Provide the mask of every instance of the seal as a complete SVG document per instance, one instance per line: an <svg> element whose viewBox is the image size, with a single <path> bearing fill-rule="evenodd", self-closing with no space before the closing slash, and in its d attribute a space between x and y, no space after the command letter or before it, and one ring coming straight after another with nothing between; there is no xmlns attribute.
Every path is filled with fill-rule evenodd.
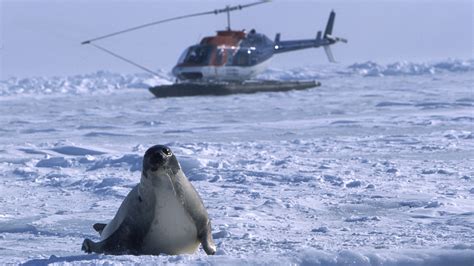
<svg viewBox="0 0 474 266"><path fill-rule="evenodd" d="M85 239L82 245L82 250L88 253L122 254L147 255L157 255L163 253L171 255L195 252L200 244L208 255L215 255L216 247L211 232L211 224L206 210L200 196L184 174L176 157L168 147L161 145L156 145L146 150L143 161L143 168L140 183L134 187L124 200L114 218L107 224L97 223L92 226L101 236L101 242L94 242L89 239Z"/></svg>

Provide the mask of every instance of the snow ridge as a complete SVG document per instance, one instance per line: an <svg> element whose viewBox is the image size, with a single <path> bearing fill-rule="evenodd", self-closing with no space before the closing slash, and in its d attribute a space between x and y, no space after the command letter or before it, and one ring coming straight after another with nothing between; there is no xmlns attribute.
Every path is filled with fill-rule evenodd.
<svg viewBox="0 0 474 266"><path fill-rule="evenodd" d="M338 77L348 77L352 76L373 77L396 76L408 76L431 75L446 73L461 73L474 71L474 59L463 60L455 59L448 59L443 61L428 63L420 63L404 61L383 65L370 61L359 63L355 63L349 66L333 65L325 65L304 67L300 67L286 70L270 68L258 77L264 79L294 80L323 79Z"/></svg>
<svg viewBox="0 0 474 266"><path fill-rule="evenodd" d="M357 63L353 64L348 67L354 73L363 76L393 76L416 75L435 74L447 72L466 72L474 70L474 59L464 61L450 59L445 61L434 63L415 63L404 61L390 64L383 66L371 61L368 61L364 63Z"/></svg>
<svg viewBox="0 0 474 266"><path fill-rule="evenodd" d="M0 96L4 96L26 94L40 95L69 94L76 95L87 94L91 94L99 92L104 93L110 93L116 90L125 88L138 89L145 89L151 86L171 83L171 75L159 69L157 72L159 76L155 77L150 74L145 73L124 75L105 71L99 71L95 73L82 75L78 75L63 77L56 76L52 77L42 77L20 78L13 77L6 80L0 81Z"/></svg>
<svg viewBox="0 0 474 266"><path fill-rule="evenodd" d="M75 95L112 93L117 90L124 89L146 89L151 86L172 83L174 78L169 72L162 70L157 70L158 78L146 73L132 74L121 74L104 71L100 71L90 74L78 75L63 77L40 77L18 78L14 77L4 80L0 80L0 96L25 95L61 95L68 94ZM455 59L446 59L448 60L430 63L419 63L403 61L385 65L378 64L374 62L369 61L362 63L356 63L348 66L342 65L328 65L310 66L287 69L282 69L270 68L256 78L262 79L281 80L294 80L325 79L346 76L379 77L388 76L401 76L434 75L445 73L458 73L474 71L474 59L463 60Z"/></svg>

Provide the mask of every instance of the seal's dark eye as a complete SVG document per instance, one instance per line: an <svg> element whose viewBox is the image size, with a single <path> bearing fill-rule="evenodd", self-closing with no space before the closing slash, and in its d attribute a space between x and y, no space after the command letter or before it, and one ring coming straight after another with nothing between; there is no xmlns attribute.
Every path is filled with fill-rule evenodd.
<svg viewBox="0 0 474 266"><path fill-rule="evenodd" d="M165 155L170 156L171 154L171 150L168 148L163 148L162 151Z"/></svg>

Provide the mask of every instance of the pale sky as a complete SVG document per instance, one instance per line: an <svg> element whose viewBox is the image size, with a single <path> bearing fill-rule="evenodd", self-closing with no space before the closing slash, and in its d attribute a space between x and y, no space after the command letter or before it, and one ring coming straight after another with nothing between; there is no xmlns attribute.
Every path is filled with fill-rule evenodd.
<svg viewBox="0 0 474 266"><path fill-rule="evenodd" d="M398 61L434 61L449 58L469 59L474 57L474 9L472 0L434 0L428 1L390 0L284 1L274 0L272 2L232 13L232 25L234 29L255 29L273 39L276 33L281 32L281 40L315 38L317 30L324 30L329 13L333 8L337 13L333 35L348 38L349 44L340 43L333 46L333 54L342 65L370 60L380 63L388 63ZM90 46L79 45L81 41L112 32L149 22L186 14L223 8L227 4L245 4L253 1L200 1L116 0L0 0L0 80L10 77L49 76L59 76L91 73L100 70L124 73L136 73L142 71ZM199 42L202 37L215 34L215 30L224 29L226 25L226 15L212 15L164 24L111 38L96 43L152 69L171 70L182 51L188 46ZM322 64L329 64L322 49L309 49L275 56L269 66L281 68Z"/></svg>

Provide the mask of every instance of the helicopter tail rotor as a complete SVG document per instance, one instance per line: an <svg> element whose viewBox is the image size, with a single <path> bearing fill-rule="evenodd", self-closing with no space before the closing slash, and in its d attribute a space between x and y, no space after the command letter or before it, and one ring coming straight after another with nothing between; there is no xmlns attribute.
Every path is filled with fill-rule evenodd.
<svg viewBox="0 0 474 266"><path fill-rule="evenodd" d="M334 11L331 11L326 27L324 34L324 40L325 40L327 44L323 45L323 47L330 63L336 63L336 61L334 57L330 48L330 45L340 42L347 43L347 39L333 36L332 33L334 25L335 19L335 15L336 15ZM318 39L321 35L321 32L318 32Z"/></svg>
<svg viewBox="0 0 474 266"><path fill-rule="evenodd" d="M335 16L336 15L334 11L331 11L326 27L324 34L324 39L328 40L333 43L340 42L346 43L348 42L347 39L333 36L332 33L332 31L334 26Z"/></svg>

